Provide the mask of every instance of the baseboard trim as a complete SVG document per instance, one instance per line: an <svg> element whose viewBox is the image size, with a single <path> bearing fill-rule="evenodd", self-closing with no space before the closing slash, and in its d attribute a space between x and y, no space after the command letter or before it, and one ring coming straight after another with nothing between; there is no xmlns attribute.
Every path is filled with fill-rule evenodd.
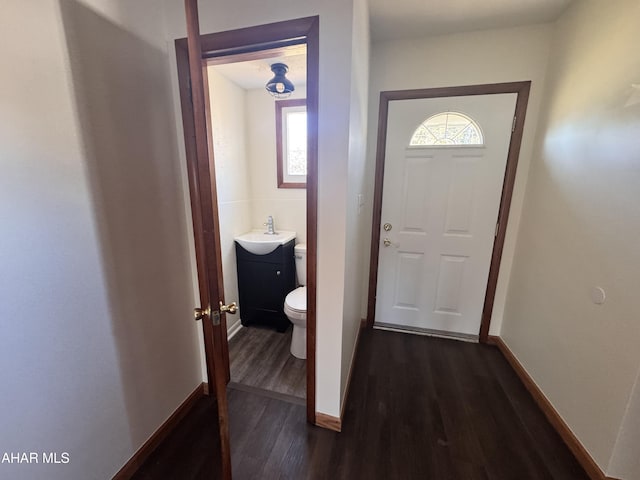
<svg viewBox="0 0 640 480"><path fill-rule="evenodd" d="M227 333L227 339L230 340L240 331L243 326L242 325L241 321L238 319L229 329Z"/></svg>
<svg viewBox="0 0 640 480"><path fill-rule="evenodd" d="M318 412L315 413L315 425L324 428L337 432L341 432L347 401L349 395L354 365L360 341L362 331L366 326L366 319L361 319L356 338L355 344L348 375L344 398L343 398L341 406L340 417L336 417Z"/></svg>
<svg viewBox="0 0 640 480"><path fill-rule="evenodd" d="M346 388L344 397L342 401L340 416L341 424L344 418L345 410L350 391L350 389L354 367L354 365L358 350L362 331L366 326L366 319L361 319L357 334L353 353L351 358L351 362L348 375Z"/></svg>
<svg viewBox="0 0 640 480"><path fill-rule="evenodd" d="M116 474L112 480L127 480L133 477L133 476L144 462L159 445L174 429L179 423L191 410L195 405L197 401L205 395L206 384L203 383L197 387L171 415L151 436L134 454L131 458Z"/></svg>
<svg viewBox="0 0 640 480"><path fill-rule="evenodd" d="M514 370L541 410L585 471L591 480L615 480L607 477L568 426L513 353L500 336L489 336L487 343L497 347Z"/></svg>
<svg viewBox="0 0 640 480"><path fill-rule="evenodd" d="M315 422L316 426L338 432L341 432L342 422L340 418L331 416L320 412L316 412L315 417Z"/></svg>

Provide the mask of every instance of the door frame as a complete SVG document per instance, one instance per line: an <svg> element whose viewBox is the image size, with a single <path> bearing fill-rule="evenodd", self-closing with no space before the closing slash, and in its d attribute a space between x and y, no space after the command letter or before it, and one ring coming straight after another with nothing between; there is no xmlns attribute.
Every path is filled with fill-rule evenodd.
<svg viewBox="0 0 640 480"><path fill-rule="evenodd" d="M319 16L308 17L227 31L200 35L203 61L218 63L225 61L223 57L236 59L261 58L261 52L298 44L306 44L307 50L307 180L306 191L307 213L307 360L306 371L306 412L307 421L315 424L316 394L316 312L317 206L318 122L319 48ZM175 39L175 44L187 166L190 188L192 214L194 221L194 235L198 239L198 231L203 228L196 220L194 213L200 209L193 195L193 185L197 184L198 173L190 80L187 38ZM213 381L213 343L205 340L205 353L209 386ZM215 166L210 135L209 140L212 185L215 189ZM226 363L224 367L228 371L228 346L224 343L223 352ZM207 123L210 128L210 111L207 97ZM216 217L214 226L219 239L219 223ZM196 255L201 254L202 246L196 242ZM221 283L221 265L216 276ZM201 275L199 271L198 280L201 289Z"/></svg>
<svg viewBox="0 0 640 480"><path fill-rule="evenodd" d="M406 90L386 91L380 92L374 189L368 296L367 327L373 327L375 317L380 238L387 128L389 101L463 96L517 93L514 123L511 134L499 209L497 227L492 253L479 334L480 343L487 343L500 266L502 256L517 167L523 134L531 81L502 83Z"/></svg>

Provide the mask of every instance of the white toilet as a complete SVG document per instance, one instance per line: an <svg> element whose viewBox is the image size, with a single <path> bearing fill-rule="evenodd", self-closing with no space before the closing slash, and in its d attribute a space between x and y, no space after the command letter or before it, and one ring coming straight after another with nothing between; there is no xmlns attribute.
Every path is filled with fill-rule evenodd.
<svg viewBox="0 0 640 480"><path fill-rule="evenodd" d="M306 244L299 244L294 247L295 259L295 264L297 279L300 286L288 294L285 299L284 308L284 312L293 324L293 330L290 350L292 355L300 359L306 359L306 328L307 298L306 275Z"/></svg>

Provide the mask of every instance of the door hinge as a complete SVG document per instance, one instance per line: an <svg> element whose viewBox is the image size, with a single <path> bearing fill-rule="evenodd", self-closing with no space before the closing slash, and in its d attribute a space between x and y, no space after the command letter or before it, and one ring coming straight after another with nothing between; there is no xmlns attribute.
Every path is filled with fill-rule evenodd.
<svg viewBox="0 0 640 480"><path fill-rule="evenodd" d="M219 326L221 323L220 316L220 312L218 311L213 311L211 314L212 324L215 326Z"/></svg>
<svg viewBox="0 0 640 480"><path fill-rule="evenodd" d="M499 228L500 225L499 220L496 224L494 235L494 239L495 238L498 236Z"/></svg>
<svg viewBox="0 0 640 480"><path fill-rule="evenodd" d="M514 114L512 125L512 132L514 132L516 127L516 121L517 123L516 117Z"/></svg>

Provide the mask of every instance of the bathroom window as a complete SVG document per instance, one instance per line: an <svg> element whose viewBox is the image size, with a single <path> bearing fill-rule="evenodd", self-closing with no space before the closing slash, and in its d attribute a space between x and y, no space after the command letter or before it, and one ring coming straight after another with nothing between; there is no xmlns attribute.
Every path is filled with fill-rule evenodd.
<svg viewBox="0 0 640 480"><path fill-rule="evenodd" d="M458 146L483 145L484 142L482 133L478 124L469 117L459 112L444 112L432 116L425 120L414 132L410 141L410 146Z"/></svg>
<svg viewBox="0 0 640 480"><path fill-rule="evenodd" d="M307 122L306 99L276 100L276 118L277 166L278 188L306 188L307 162Z"/></svg>

